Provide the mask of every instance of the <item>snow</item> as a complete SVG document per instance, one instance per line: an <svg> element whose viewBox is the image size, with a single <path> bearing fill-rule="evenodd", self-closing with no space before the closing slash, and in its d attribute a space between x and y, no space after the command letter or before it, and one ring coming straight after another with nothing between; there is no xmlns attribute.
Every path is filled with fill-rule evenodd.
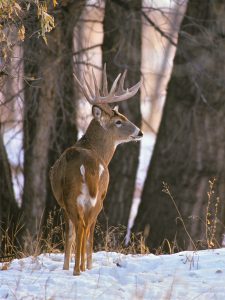
<svg viewBox="0 0 225 300"><path fill-rule="evenodd" d="M72 276L74 261L73 260L68 271L62 270L63 262L63 254L43 254L37 257L29 257L12 261L7 270L0 271L0 299L55 299L80 299L84 300L99 299L115 300L120 299L175 299L208 299L225 299L225 248L220 249L199 251L197 252L187 251L169 255L125 255L120 253L110 252L100 252L94 253L93 262L93 269L85 271L79 276ZM0 263L0 269L3 264L4 263Z"/></svg>
<svg viewBox="0 0 225 300"><path fill-rule="evenodd" d="M7 151L8 157L12 165L16 166L20 164L23 164L23 156L22 145L23 135L20 126L16 126L9 129L5 132L3 137L4 139L4 143L6 147Z"/></svg>
<svg viewBox="0 0 225 300"><path fill-rule="evenodd" d="M12 178L14 191L17 202L21 205L22 194L23 190L24 181L24 177L22 172L15 172L15 171L19 166L23 166L23 156L24 154L22 148L23 139L23 135L22 130L19 124L16 125L18 126L15 126L9 129L7 129L3 136L4 142L9 160L10 163L12 167Z"/></svg>

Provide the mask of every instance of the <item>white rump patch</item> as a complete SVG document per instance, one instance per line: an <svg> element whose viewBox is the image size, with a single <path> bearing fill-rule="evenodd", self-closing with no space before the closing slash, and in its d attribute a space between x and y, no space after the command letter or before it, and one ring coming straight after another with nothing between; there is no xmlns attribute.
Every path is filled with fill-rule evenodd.
<svg viewBox="0 0 225 300"><path fill-rule="evenodd" d="M89 192L88 187L85 181L85 168L83 164L80 167L80 171L83 178L83 182L81 184L81 192L79 196L77 197L77 201L78 205L82 206L84 209L88 209L95 206L97 201L97 196L95 197L91 197ZM104 167L101 163L99 166L99 176L100 178L104 170Z"/></svg>
<svg viewBox="0 0 225 300"><path fill-rule="evenodd" d="M81 192L79 196L77 198L77 203L82 206L85 207L87 203L87 201L90 197L87 185L84 183L82 183L81 186ZM83 166L82 164L81 168Z"/></svg>
<svg viewBox="0 0 225 300"><path fill-rule="evenodd" d="M99 164L99 178L100 178L104 170L104 166L101 164Z"/></svg>
<svg viewBox="0 0 225 300"><path fill-rule="evenodd" d="M97 201L97 197L92 198L91 196L90 201L90 202L93 208L95 206Z"/></svg>
<svg viewBox="0 0 225 300"><path fill-rule="evenodd" d="M83 164L80 166L80 171L83 178L84 180L85 176L85 168Z"/></svg>
<svg viewBox="0 0 225 300"><path fill-rule="evenodd" d="M85 209L87 209L96 205L97 200L97 196L93 198L94 197L90 197L90 196L87 184L86 183L82 183L81 186L81 192L79 196L77 198L77 203Z"/></svg>

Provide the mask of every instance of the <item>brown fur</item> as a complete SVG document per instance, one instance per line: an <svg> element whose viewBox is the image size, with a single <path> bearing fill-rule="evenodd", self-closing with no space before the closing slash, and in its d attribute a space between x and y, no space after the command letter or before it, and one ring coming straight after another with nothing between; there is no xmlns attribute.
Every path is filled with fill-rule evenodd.
<svg viewBox="0 0 225 300"><path fill-rule="evenodd" d="M104 199L108 188L109 178L108 165L114 153L116 146L120 141L123 142L132 140L135 133L139 138L141 136L136 133L138 128L122 115L112 110L108 104L98 105L96 110L93 106L93 112L94 118L91 122L85 134L74 146L67 149L54 164L50 171L50 177L52 189L55 197L60 206L65 210L66 218L66 239L64 265L64 269L69 269L70 251L72 242L75 238L74 236L76 231L76 249L74 275L79 275L80 271L85 271L85 254L87 254L87 268L90 269L92 264L93 234L97 217L102 208ZM115 122L119 120L123 121L123 126L118 127ZM105 167L100 177L99 166ZM92 205L91 198L96 198L96 202L94 206ZM83 176L80 167L83 165L85 172ZM83 190L88 193L82 194Z"/></svg>

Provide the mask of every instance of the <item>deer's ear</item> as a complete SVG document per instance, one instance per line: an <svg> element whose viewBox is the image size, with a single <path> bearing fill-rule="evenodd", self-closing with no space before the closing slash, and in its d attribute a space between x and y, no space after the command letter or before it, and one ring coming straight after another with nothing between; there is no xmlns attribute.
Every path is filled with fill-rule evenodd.
<svg viewBox="0 0 225 300"><path fill-rule="evenodd" d="M93 116L96 120L100 121L102 114L102 110L97 106L93 106L92 108L92 112Z"/></svg>
<svg viewBox="0 0 225 300"><path fill-rule="evenodd" d="M118 113L119 111L119 106L117 104L113 109L114 111Z"/></svg>

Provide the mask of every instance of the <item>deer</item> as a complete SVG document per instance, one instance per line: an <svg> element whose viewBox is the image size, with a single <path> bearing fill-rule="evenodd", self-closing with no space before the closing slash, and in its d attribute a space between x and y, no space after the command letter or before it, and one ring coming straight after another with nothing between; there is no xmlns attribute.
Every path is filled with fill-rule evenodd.
<svg viewBox="0 0 225 300"><path fill-rule="evenodd" d="M88 71L94 84L94 88L92 88L83 73L83 85L74 73L75 82L78 87L86 99L92 106L92 112L93 118L88 127L85 134L72 146L66 149L50 169L50 179L53 195L62 209L63 207L65 218L65 237L64 260L63 269L68 271L70 260L72 242L75 242L75 262L73 275L78 275L86 269L92 269L92 259L94 232L97 218L103 207L103 200L105 199L109 182L109 173L108 166L118 145L122 143L133 141L138 141L142 138L143 134L140 129L119 112L117 107L111 107L110 104L126 100L134 96L138 91L141 85L141 81L129 88L124 89L124 82L127 71L118 75L114 81L109 92L106 70L106 66L104 66L102 78L102 89L99 88L93 69L92 72Z"/></svg>

